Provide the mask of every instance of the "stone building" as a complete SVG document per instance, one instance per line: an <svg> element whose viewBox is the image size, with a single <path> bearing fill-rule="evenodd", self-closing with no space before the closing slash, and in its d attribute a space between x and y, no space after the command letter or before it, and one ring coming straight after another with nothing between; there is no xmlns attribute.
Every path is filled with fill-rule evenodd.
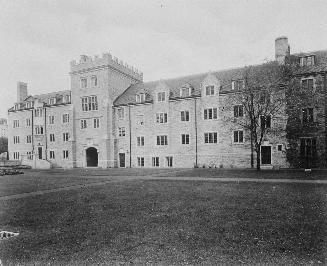
<svg viewBox="0 0 327 266"><path fill-rule="evenodd" d="M0 137L3 137L7 138L8 134L8 132L7 134L8 128L7 119L3 118L0 118Z"/></svg>
<svg viewBox="0 0 327 266"><path fill-rule="evenodd" d="M71 61L71 90L35 96L28 96L26 83L18 83L17 102L8 112L9 122L9 150L10 159L20 159L37 167L145 167L222 167L226 168L241 167L251 167L251 144L249 131L237 124L237 120L245 115L245 111L239 106L233 106L230 102L230 97L244 87L244 67L157 81L143 82L143 73L106 53L101 57L81 56L80 62ZM325 166L326 148L326 63L327 53L321 52L297 54L290 54L290 48L286 36L275 40L275 59L280 64L291 63L297 66L294 75L301 87L306 87L308 91L314 89L315 98L305 102L307 106L289 101L285 106L283 115L270 118L269 128L278 129L267 133L261 146L261 165L268 168L296 166L307 167L300 161L311 162L311 166L320 167ZM295 113L298 120L299 134L294 134L293 117ZM312 127L312 118L316 127Z"/></svg>

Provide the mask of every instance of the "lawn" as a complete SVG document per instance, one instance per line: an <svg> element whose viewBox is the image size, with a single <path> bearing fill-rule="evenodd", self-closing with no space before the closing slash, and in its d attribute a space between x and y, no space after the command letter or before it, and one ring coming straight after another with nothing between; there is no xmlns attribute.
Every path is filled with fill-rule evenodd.
<svg viewBox="0 0 327 266"><path fill-rule="evenodd" d="M0 242L0 257L4 265L185 265L325 265L327 256L326 224L327 216L327 186L314 184L294 184L234 183L191 181L169 181L134 180L112 183L100 186L47 194L8 201L0 200L0 230L19 231L20 236Z"/></svg>

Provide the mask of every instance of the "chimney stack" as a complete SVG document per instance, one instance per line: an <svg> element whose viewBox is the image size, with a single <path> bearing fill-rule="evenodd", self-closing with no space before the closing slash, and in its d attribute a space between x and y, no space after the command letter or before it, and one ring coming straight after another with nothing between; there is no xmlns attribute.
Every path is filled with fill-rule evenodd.
<svg viewBox="0 0 327 266"><path fill-rule="evenodd" d="M280 37L275 39L275 57L276 61L280 64L284 64L285 62L285 57L290 55L290 47L288 43L288 38L284 36Z"/></svg>
<svg viewBox="0 0 327 266"><path fill-rule="evenodd" d="M21 102L25 100L27 97L27 83L23 82L17 82L17 102Z"/></svg>

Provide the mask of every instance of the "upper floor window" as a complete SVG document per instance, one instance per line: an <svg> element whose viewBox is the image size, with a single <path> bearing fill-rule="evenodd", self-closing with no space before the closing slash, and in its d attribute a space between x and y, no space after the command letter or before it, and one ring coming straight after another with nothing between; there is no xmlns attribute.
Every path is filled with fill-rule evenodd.
<svg viewBox="0 0 327 266"><path fill-rule="evenodd" d="M35 135L43 135L44 131L43 130L43 126L35 126Z"/></svg>
<svg viewBox="0 0 327 266"><path fill-rule="evenodd" d="M125 127L119 127L118 129L119 133L119 137L124 137L126 134Z"/></svg>
<svg viewBox="0 0 327 266"><path fill-rule="evenodd" d="M232 90L240 90L244 88L245 87L245 83L244 80L236 80L232 81Z"/></svg>
<svg viewBox="0 0 327 266"><path fill-rule="evenodd" d="M124 108L118 108L118 117L119 119L123 119L125 114L124 113Z"/></svg>
<svg viewBox="0 0 327 266"><path fill-rule="evenodd" d="M43 112L43 109L41 108L37 108L33 111L35 112L35 117L41 117Z"/></svg>
<svg viewBox="0 0 327 266"><path fill-rule="evenodd" d="M210 132L208 133L204 133L205 143L217 143L217 132Z"/></svg>
<svg viewBox="0 0 327 266"><path fill-rule="evenodd" d="M15 144L20 143L20 141L19 136L14 136L13 139L13 143Z"/></svg>
<svg viewBox="0 0 327 266"><path fill-rule="evenodd" d="M50 98L49 100L48 98L48 103L49 105L53 105L56 104L56 98Z"/></svg>
<svg viewBox="0 0 327 266"><path fill-rule="evenodd" d="M97 96L88 96L80 98L82 99L82 111L87 111L98 110L98 107Z"/></svg>
<svg viewBox="0 0 327 266"><path fill-rule="evenodd" d="M181 111L181 121L189 121L189 111Z"/></svg>
<svg viewBox="0 0 327 266"><path fill-rule="evenodd" d="M26 137L26 141L27 143L31 143L32 139L32 136L31 135L27 135Z"/></svg>
<svg viewBox="0 0 327 266"><path fill-rule="evenodd" d="M234 117L242 117L243 115L243 106L241 105L237 105L235 106L234 107Z"/></svg>
<svg viewBox="0 0 327 266"><path fill-rule="evenodd" d="M162 102L165 101L165 97L166 93L164 92L160 92L157 94L157 98L158 102Z"/></svg>
<svg viewBox="0 0 327 266"><path fill-rule="evenodd" d="M139 103L145 102L145 94L143 93L139 93L141 94L137 94L136 97L136 102Z"/></svg>
<svg viewBox="0 0 327 266"><path fill-rule="evenodd" d="M310 123L314 122L313 108L306 108L302 109L302 120L304 124L306 123Z"/></svg>
<svg viewBox="0 0 327 266"><path fill-rule="evenodd" d="M189 134L183 134L181 135L182 137L182 144L189 144L189 140L190 138Z"/></svg>
<svg viewBox="0 0 327 266"><path fill-rule="evenodd" d="M65 103L69 103L71 100L71 96L70 95L67 95L63 96L63 102Z"/></svg>
<svg viewBox="0 0 327 266"><path fill-rule="evenodd" d="M100 118L94 118L93 120L94 124L94 128L99 128L100 120Z"/></svg>
<svg viewBox="0 0 327 266"><path fill-rule="evenodd" d="M96 87L98 84L97 76L92 76L91 79L91 85L94 87Z"/></svg>
<svg viewBox="0 0 327 266"><path fill-rule="evenodd" d="M65 142L69 141L69 133L63 133L63 141Z"/></svg>
<svg viewBox="0 0 327 266"><path fill-rule="evenodd" d="M26 107L27 108L31 108L32 106L32 102L26 102L25 108Z"/></svg>
<svg viewBox="0 0 327 266"><path fill-rule="evenodd" d="M271 102L271 98L270 94L266 91L262 91L261 93L260 91L259 98L259 103L262 104L269 104Z"/></svg>
<svg viewBox="0 0 327 266"><path fill-rule="evenodd" d="M62 122L64 123L68 123L69 121L69 114L63 114L62 117Z"/></svg>
<svg viewBox="0 0 327 266"><path fill-rule="evenodd" d="M313 55L308 56L300 57L300 66L311 66L315 65L315 56Z"/></svg>
<svg viewBox="0 0 327 266"><path fill-rule="evenodd" d="M167 113L157 113L156 116L156 122L159 123L167 123L168 117Z"/></svg>
<svg viewBox="0 0 327 266"><path fill-rule="evenodd" d="M244 141L244 135L243 130L236 130L238 131L234 131L233 140L234 143L243 143Z"/></svg>
<svg viewBox="0 0 327 266"><path fill-rule="evenodd" d="M81 122L81 129L83 129L87 128L87 123L86 119L82 119Z"/></svg>
<svg viewBox="0 0 327 266"><path fill-rule="evenodd" d="M28 118L26 120L26 126L29 127L31 126L31 120L32 119Z"/></svg>
<svg viewBox="0 0 327 266"><path fill-rule="evenodd" d="M144 136L140 136L142 137L137 137L137 146L144 146Z"/></svg>
<svg viewBox="0 0 327 266"><path fill-rule="evenodd" d="M14 104L14 109L17 110L19 109L19 104Z"/></svg>
<svg viewBox="0 0 327 266"><path fill-rule="evenodd" d="M86 88L87 86L87 78L81 78L81 88Z"/></svg>
<svg viewBox="0 0 327 266"><path fill-rule="evenodd" d="M144 125L144 115L138 115L137 114L136 119L137 124L142 125Z"/></svg>
<svg viewBox="0 0 327 266"><path fill-rule="evenodd" d="M54 124L54 116L53 115L49 115L49 124Z"/></svg>
<svg viewBox="0 0 327 266"><path fill-rule="evenodd" d="M168 136L166 135L159 135L161 136L157 136L157 145L168 145Z"/></svg>
<svg viewBox="0 0 327 266"><path fill-rule="evenodd" d="M180 89L180 97L189 97L191 93L190 92L190 88L184 87Z"/></svg>
<svg viewBox="0 0 327 266"><path fill-rule="evenodd" d="M207 97L209 95L214 95L215 93L214 86L210 85L212 86L206 86L206 93Z"/></svg>
<svg viewBox="0 0 327 266"><path fill-rule="evenodd" d="M261 130L262 128L262 130L271 128L271 116L269 115L263 116L263 114L260 118Z"/></svg>
<svg viewBox="0 0 327 266"><path fill-rule="evenodd" d="M55 142L55 136L52 132L49 137L50 141L51 142Z"/></svg>
<svg viewBox="0 0 327 266"><path fill-rule="evenodd" d="M13 128L18 128L19 126L19 120L13 120Z"/></svg>
<svg viewBox="0 0 327 266"><path fill-rule="evenodd" d="M209 109L204 109L204 119L207 120L217 119L217 108L207 108Z"/></svg>
<svg viewBox="0 0 327 266"><path fill-rule="evenodd" d="M312 78L305 78L307 79L303 79L302 78L301 83L302 88L306 89L313 90L314 86L314 79Z"/></svg>

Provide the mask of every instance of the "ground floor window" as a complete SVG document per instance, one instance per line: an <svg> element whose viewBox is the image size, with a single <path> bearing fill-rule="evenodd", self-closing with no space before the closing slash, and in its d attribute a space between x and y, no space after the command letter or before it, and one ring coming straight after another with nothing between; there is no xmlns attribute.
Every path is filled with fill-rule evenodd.
<svg viewBox="0 0 327 266"><path fill-rule="evenodd" d="M33 158L32 152L30 151L28 152L27 153L27 158L28 160L32 160Z"/></svg>
<svg viewBox="0 0 327 266"><path fill-rule="evenodd" d="M241 130L237 130L239 131L234 131L234 143L243 143L244 141L243 135L243 131Z"/></svg>
<svg viewBox="0 0 327 266"><path fill-rule="evenodd" d="M64 159L68 159L69 157L69 151L67 150L63 150L63 157Z"/></svg>
<svg viewBox="0 0 327 266"><path fill-rule="evenodd" d="M306 168L310 168L315 167L317 156L316 142L316 138L312 138L308 137L309 138L301 138L300 141L300 153L301 167Z"/></svg>
<svg viewBox="0 0 327 266"><path fill-rule="evenodd" d="M49 155L50 159L55 159L55 152L51 150L50 152L49 150Z"/></svg>
<svg viewBox="0 0 327 266"><path fill-rule="evenodd" d="M16 160L20 159L19 158L19 152L13 152L13 158Z"/></svg>
<svg viewBox="0 0 327 266"><path fill-rule="evenodd" d="M152 157L152 166L155 167L159 167L159 157Z"/></svg>
<svg viewBox="0 0 327 266"><path fill-rule="evenodd" d="M138 165L138 167L144 167L144 157L137 157Z"/></svg>
<svg viewBox="0 0 327 266"><path fill-rule="evenodd" d="M172 156L168 156L167 158L166 156L166 162L168 167L173 167L173 157Z"/></svg>

